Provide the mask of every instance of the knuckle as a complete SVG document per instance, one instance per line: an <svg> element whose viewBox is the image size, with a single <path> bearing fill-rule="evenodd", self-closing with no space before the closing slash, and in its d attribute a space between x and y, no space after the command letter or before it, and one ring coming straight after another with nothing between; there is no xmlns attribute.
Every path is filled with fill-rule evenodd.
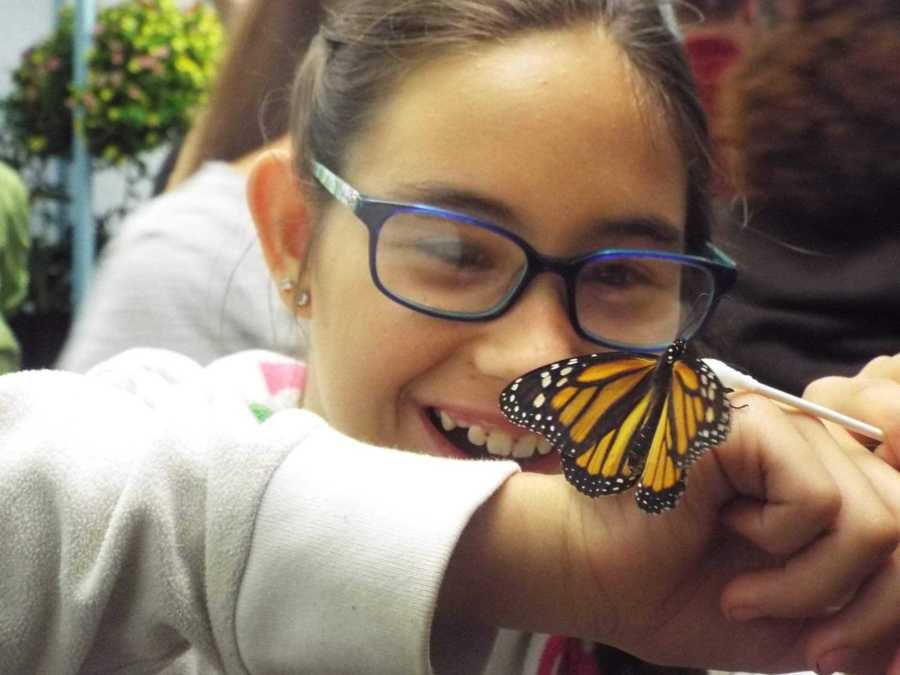
<svg viewBox="0 0 900 675"><path fill-rule="evenodd" d="M891 356L885 355L877 356L866 363L861 370L860 374L870 374L889 373L895 371L900 365L900 354Z"/></svg>
<svg viewBox="0 0 900 675"><path fill-rule="evenodd" d="M803 397L814 401L828 400L833 397L833 393L847 386L850 378L839 376L826 376L812 381L804 388Z"/></svg>
<svg viewBox="0 0 900 675"><path fill-rule="evenodd" d="M840 491L834 483L816 483L808 489L807 502L811 513L824 528L832 524L838 519L843 507L844 501Z"/></svg>
<svg viewBox="0 0 900 675"><path fill-rule="evenodd" d="M861 531L861 545L870 550L873 556L884 558L891 556L900 544L900 526L895 519L885 515L885 517L867 519L866 525Z"/></svg>

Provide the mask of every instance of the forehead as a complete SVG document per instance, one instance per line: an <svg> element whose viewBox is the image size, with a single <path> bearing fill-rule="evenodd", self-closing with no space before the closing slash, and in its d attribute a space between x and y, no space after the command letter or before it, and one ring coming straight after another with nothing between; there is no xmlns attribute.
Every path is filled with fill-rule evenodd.
<svg viewBox="0 0 900 675"><path fill-rule="evenodd" d="M445 182L517 205L524 219L550 220L569 221L580 218L654 216L684 228L686 181L684 163L659 104L621 50L603 29L589 25L572 29L528 34L504 43L481 44L427 61L406 75L376 113L367 132L352 147L345 165L347 175L363 191L390 198L397 185L413 182Z"/></svg>

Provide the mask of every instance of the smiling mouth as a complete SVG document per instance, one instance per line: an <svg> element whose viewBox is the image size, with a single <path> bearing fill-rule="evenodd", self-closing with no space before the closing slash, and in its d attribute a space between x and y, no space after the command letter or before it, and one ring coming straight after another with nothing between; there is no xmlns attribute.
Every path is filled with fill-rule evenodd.
<svg viewBox="0 0 900 675"><path fill-rule="evenodd" d="M549 441L535 434L524 432L518 436L513 436L504 431L491 429L454 418L445 411L429 409L428 417L437 430L455 447L468 456L479 459L513 459L521 464L540 459L552 453L552 446Z"/></svg>

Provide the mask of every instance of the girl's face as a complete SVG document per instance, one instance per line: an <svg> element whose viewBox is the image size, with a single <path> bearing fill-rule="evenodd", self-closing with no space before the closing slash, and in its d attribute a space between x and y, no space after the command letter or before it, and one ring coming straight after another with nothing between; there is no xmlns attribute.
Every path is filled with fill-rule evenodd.
<svg viewBox="0 0 900 675"><path fill-rule="evenodd" d="M680 249L685 225L687 176L661 112L619 50L604 32L587 27L576 30L532 34L501 45L487 45L429 62L406 76L347 159L342 176L365 195L381 199L431 204L467 213L517 232L544 255L568 256L603 247ZM347 207L332 201L320 215L324 229L300 282L312 292L309 310L309 377L304 404L344 433L376 444L444 456L484 456L493 453L534 456L520 463L536 470L556 470L558 459L535 449L534 438L505 422L498 409L498 394L514 377L553 360L600 349L579 337L568 320L562 279L549 273L539 276L505 315L484 323L462 323L430 317L398 305L375 289L368 270L368 230ZM441 421L458 428L446 434Z"/></svg>

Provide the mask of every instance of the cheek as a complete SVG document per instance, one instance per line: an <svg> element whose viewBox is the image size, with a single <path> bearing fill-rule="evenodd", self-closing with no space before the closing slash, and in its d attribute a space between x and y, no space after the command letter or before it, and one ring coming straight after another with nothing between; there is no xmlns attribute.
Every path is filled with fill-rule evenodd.
<svg viewBox="0 0 900 675"><path fill-rule="evenodd" d="M369 278L367 268L330 276L313 285L315 305L310 330L310 364L320 413L337 429L356 438L384 445L397 444L406 411L404 391L428 369L426 346L428 342L418 315L394 303L377 291Z"/></svg>

